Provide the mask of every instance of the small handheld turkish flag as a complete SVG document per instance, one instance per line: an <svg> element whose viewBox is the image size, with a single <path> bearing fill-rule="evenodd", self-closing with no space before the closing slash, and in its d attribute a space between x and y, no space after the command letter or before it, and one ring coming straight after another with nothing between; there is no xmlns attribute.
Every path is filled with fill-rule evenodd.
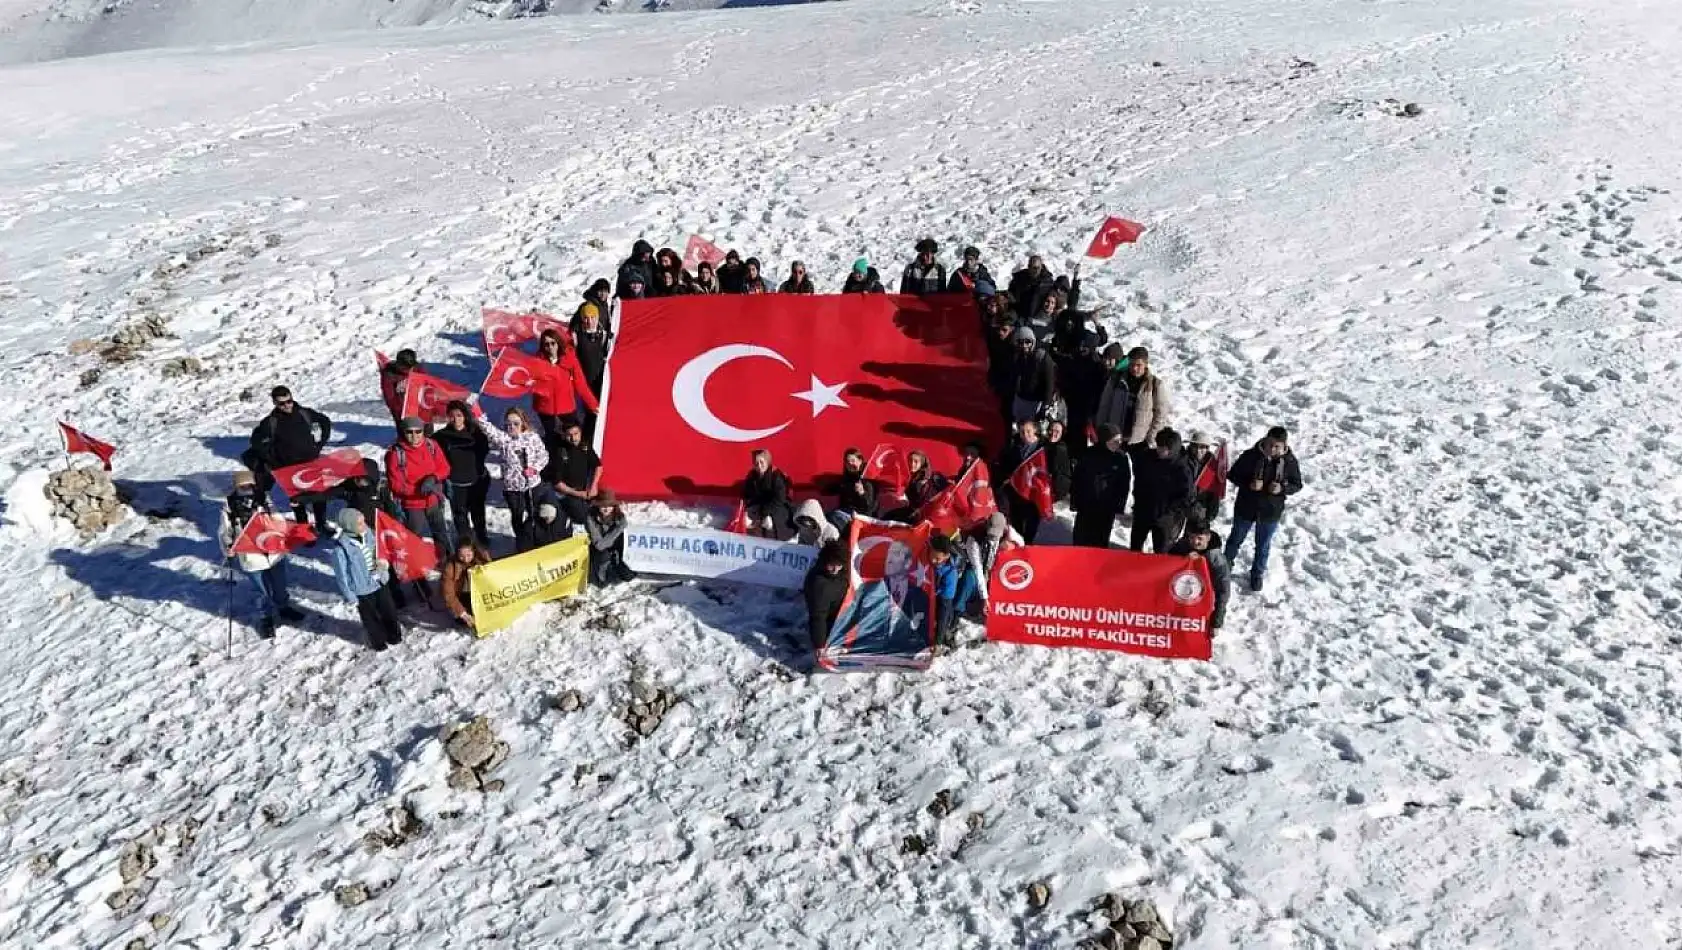
<svg viewBox="0 0 1682 950"><path fill-rule="evenodd" d="M523 397L537 388L542 380L553 371L552 365L545 360L511 346L504 348L499 352L481 389L481 394L499 398L512 399Z"/></svg>
<svg viewBox="0 0 1682 950"><path fill-rule="evenodd" d="M1213 494L1217 499L1225 499L1229 463L1228 444L1224 439L1218 446L1212 458L1199 475L1196 487L1197 492Z"/></svg>
<svg viewBox="0 0 1682 950"><path fill-rule="evenodd" d="M390 359L377 349L374 353L378 369L382 370L390 363Z"/></svg>
<svg viewBox="0 0 1682 950"><path fill-rule="evenodd" d="M295 498L300 495L327 491L348 479L362 475L364 471L363 459L359 451L353 448L344 448L325 454L314 460L275 470L273 474L276 481L289 498Z"/></svg>
<svg viewBox="0 0 1682 950"><path fill-rule="evenodd" d="M376 557L389 563L396 578L401 581L411 581L423 578L437 566L437 554L433 544L417 535L384 511L376 511Z"/></svg>
<svg viewBox="0 0 1682 950"><path fill-rule="evenodd" d="M1121 244L1136 242L1145 230L1144 225L1125 219L1112 216L1106 219L1086 251L1086 257L1105 259L1111 258Z"/></svg>
<svg viewBox="0 0 1682 950"><path fill-rule="evenodd" d="M117 450L114 446L86 435L78 430L62 422L58 423L67 453L89 453L99 457L105 471L112 471L112 458Z"/></svg>
<svg viewBox="0 0 1682 950"><path fill-rule="evenodd" d="M528 340L538 339L546 330L556 330L570 343L571 335L566 323L547 315L534 313L520 314L485 308L482 312L486 353L495 356L502 348L516 346Z"/></svg>
<svg viewBox="0 0 1682 950"><path fill-rule="evenodd" d="M418 370L410 371L407 377L402 412L403 417L416 416L428 424L446 418L449 401L465 401L471 393L465 388Z"/></svg>
<svg viewBox="0 0 1682 950"><path fill-rule="evenodd" d="M725 528L727 532L745 535L749 533L749 520L744 501L738 501L734 514Z"/></svg>
<svg viewBox="0 0 1682 950"><path fill-rule="evenodd" d="M1038 449L1020 464L1009 479L1009 485L1017 495L1035 505L1042 517L1051 517L1053 508L1054 495L1050 471L1047 462L1044 447Z"/></svg>
<svg viewBox="0 0 1682 950"><path fill-rule="evenodd" d="M909 477L905 457L897 447L884 443L876 446L872 451L862 474L865 479L878 482L890 488L893 495L897 497L903 497Z"/></svg>
<svg viewBox="0 0 1682 950"><path fill-rule="evenodd" d="M258 513L248 520L243 530L230 548L230 554L273 555L284 554L314 542L317 536L308 524L294 523L272 513Z"/></svg>
<svg viewBox="0 0 1682 950"><path fill-rule="evenodd" d="M697 265L703 261L715 266L726 258L725 252L709 241L696 235L691 235L688 240L683 261L683 266L685 270L693 272Z"/></svg>

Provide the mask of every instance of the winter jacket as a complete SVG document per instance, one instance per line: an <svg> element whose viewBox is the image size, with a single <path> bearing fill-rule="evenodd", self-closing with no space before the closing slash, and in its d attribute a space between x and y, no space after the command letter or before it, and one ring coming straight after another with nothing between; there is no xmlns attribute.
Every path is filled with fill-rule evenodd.
<svg viewBox="0 0 1682 950"><path fill-rule="evenodd" d="M691 293L704 295L714 295L723 292L716 276L710 281L703 281L697 278L691 282L690 287Z"/></svg>
<svg viewBox="0 0 1682 950"><path fill-rule="evenodd" d="M1002 400L1013 396L1016 370L1015 365L1017 354L1015 344L1007 337L1001 340L995 332L988 332L985 337L988 357L987 381L990 391Z"/></svg>
<svg viewBox="0 0 1682 950"><path fill-rule="evenodd" d="M822 649L827 646L832 628L837 618L849 585L849 573L845 569L832 576L823 569L822 561L817 561L809 570L803 583L803 591L808 613L808 635L814 649Z"/></svg>
<svg viewBox="0 0 1682 950"><path fill-rule="evenodd" d="M1058 391L1055 366L1048 353L1042 349L1037 349L1030 354L1013 352L1011 368L1012 394L1015 398L1046 404L1055 400Z"/></svg>
<svg viewBox="0 0 1682 950"><path fill-rule="evenodd" d="M1075 468L1071 482L1070 497L1071 505L1076 511L1089 514L1109 514L1113 517L1125 507L1131 485L1131 467L1128 455L1124 452L1111 451L1104 447L1096 447L1086 453Z"/></svg>
<svg viewBox="0 0 1682 950"><path fill-rule="evenodd" d="M1231 589L1231 572L1229 563L1224 556L1221 537L1211 530L1208 549L1200 553L1207 565L1214 596L1214 603L1211 618L1211 627L1217 629L1222 628ZM1194 553L1189 540L1183 537L1173 544L1166 553L1170 555L1189 556Z"/></svg>
<svg viewBox="0 0 1682 950"><path fill-rule="evenodd" d="M771 293L770 286L763 277L749 278L744 276L740 293L752 295L761 295Z"/></svg>
<svg viewBox="0 0 1682 950"><path fill-rule="evenodd" d="M1037 276L1026 268L1018 271L1013 274L1008 290L1015 307L1019 320L1026 322L1043 311L1045 299L1056 290L1055 279L1048 269L1042 268Z"/></svg>
<svg viewBox="0 0 1682 950"><path fill-rule="evenodd" d="M820 503L815 499L808 499L800 504L795 513L794 520L797 543L821 548L826 542L839 539L839 531L827 518Z"/></svg>
<svg viewBox="0 0 1682 950"><path fill-rule="evenodd" d="M1052 346L1057 353L1072 355L1078 351L1083 341L1090 335L1097 337L1092 348L1094 352L1102 350L1109 342L1108 334L1092 313L1067 308L1052 318Z"/></svg>
<svg viewBox="0 0 1682 950"><path fill-rule="evenodd" d="M489 438L470 421L463 430L454 430L447 425L434 431L431 437L444 453L449 469L448 481L457 485L472 485L489 476L486 463L490 447Z"/></svg>
<svg viewBox="0 0 1682 950"><path fill-rule="evenodd" d="M411 447L401 442L393 444L386 453L385 467L393 498L404 510L425 510L438 503L442 496L443 482L449 478L450 466L442 450L435 441L423 440L418 446Z"/></svg>
<svg viewBox="0 0 1682 950"><path fill-rule="evenodd" d="M377 592L389 576L389 567L375 559L373 568L369 566L370 553L376 550L375 534L371 527L367 527L360 537L342 533L329 542L329 554L334 576L341 594L348 603L356 603L360 597L367 596Z"/></svg>
<svg viewBox="0 0 1682 950"><path fill-rule="evenodd" d="M859 473L842 472L837 488L837 510L874 517L877 509L877 486Z"/></svg>
<svg viewBox="0 0 1682 950"><path fill-rule="evenodd" d="M1072 475L1072 465L1068 444L1063 441L1052 442L1041 440L1046 452L1046 460L1052 482L1055 501L1066 501L1070 495Z"/></svg>
<svg viewBox="0 0 1682 950"><path fill-rule="evenodd" d="M477 559L473 564L463 564L452 556L442 569L441 586L446 609L451 616L459 619L465 614L471 615L471 570L482 565Z"/></svg>
<svg viewBox="0 0 1682 950"><path fill-rule="evenodd" d="M744 293L746 289L746 269L745 264L731 265L727 263L718 266L715 270L715 277L718 283L720 293L729 294L737 294Z"/></svg>
<svg viewBox="0 0 1682 950"><path fill-rule="evenodd" d="M530 550L542 547L570 538L573 533L573 527L566 514L556 505L557 513L555 518L546 522L535 514L535 505L533 515L527 523L526 528Z"/></svg>
<svg viewBox="0 0 1682 950"><path fill-rule="evenodd" d="M380 378L382 397L393 419L401 418L409 372L399 368L394 361L380 370Z"/></svg>
<svg viewBox="0 0 1682 950"><path fill-rule="evenodd" d="M569 347L562 353L557 362L549 364L549 371L538 378L536 387L533 391L533 408L539 415L571 415L580 401L592 412L599 412L596 396L589 386L575 350Z"/></svg>
<svg viewBox="0 0 1682 950"><path fill-rule="evenodd" d="M841 293L886 293L885 288L880 279L878 272L875 268L869 268L866 274L861 276L855 272L849 272Z"/></svg>
<svg viewBox="0 0 1682 950"><path fill-rule="evenodd" d="M582 443L575 445L563 441L555 446L552 470L557 481L576 491L587 491L601 467L601 459L590 445Z"/></svg>
<svg viewBox="0 0 1682 950"><path fill-rule="evenodd" d="M908 480L905 491L908 505L914 510L921 508L947 487L948 483L944 476L929 469L925 469Z"/></svg>
<svg viewBox="0 0 1682 950"><path fill-rule="evenodd" d="M939 294L946 292L947 276L944 265L936 260L926 267L914 260L904 270L899 290L901 294L922 296Z"/></svg>
<svg viewBox="0 0 1682 950"><path fill-rule="evenodd" d="M592 507L585 521L585 526L593 557L601 553L614 552L623 542L626 529L626 521L622 511L618 512L610 519L605 517L600 509Z"/></svg>
<svg viewBox="0 0 1682 950"><path fill-rule="evenodd" d="M1117 427L1128 445L1153 444L1156 433L1169 424L1171 408L1168 385L1153 373L1147 373L1136 394L1128 384L1129 373L1124 368L1111 373L1101 392L1092 422L1096 426L1107 424Z"/></svg>
<svg viewBox="0 0 1682 950"><path fill-rule="evenodd" d="M1172 515L1184 516L1189 511L1193 498L1193 485L1190 467L1182 456L1178 454L1163 459L1153 451L1148 454L1141 454L1134 476L1134 524L1154 523L1164 517Z"/></svg>
<svg viewBox="0 0 1682 950"><path fill-rule="evenodd" d="M639 240L633 246L633 253L620 266L618 270L615 291L616 296L623 297L630 296L629 285L633 277L640 278L645 293L652 289L655 264L652 257L653 248L647 241ZM643 255L648 255L646 260Z"/></svg>
<svg viewBox="0 0 1682 950"><path fill-rule="evenodd" d="M742 499L748 508L765 508L779 505L792 507L790 498L791 486L789 479L780 469L773 468L762 475L756 470L750 470L744 482L742 493Z"/></svg>
<svg viewBox="0 0 1682 950"><path fill-rule="evenodd" d="M1228 480L1239 488L1234 505L1234 518L1260 522L1277 522L1282 519L1287 497L1301 491L1303 484L1297 459L1289 449L1278 459L1267 458L1260 443L1240 455L1229 471ZM1267 492L1268 482L1278 482L1281 486L1281 493L1276 495ZM1263 484L1262 491L1253 491L1249 485L1259 479Z"/></svg>
<svg viewBox="0 0 1682 950"><path fill-rule="evenodd" d="M957 556L952 556L934 569L934 585L937 602L950 603L956 599L959 581L961 574Z"/></svg>
<svg viewBox="0 0 1682 950"><path fill-rule="evenodd" d="M953 271L947 285L946 290L952 293L975 293L976 283L983 283L994 284L993 278L984 264L978 263L973 272L966 272L961 266Z"/></svg>
<svg viewBox="0 0 1682 950"><path fill-rule="evenodd" d="M1067 421L1070 434L1077 441L1085 438L1086 428L1093 420L1108 375L1103 364L1091 356L1077 353L1054 358L1060 395L1064 399L1067 410Z"/></svg>
<svg viewBox="0 0 1682 950"><path fill-rule="evenodd" d="M271 471L318 458L323 445L328 442L332 434L331 421L327 416L301 405L296 405L290 414L276 409L257 424L251 436L250 460L259 464L248 466L255 470L259 468Z"/></svg>
<svg viewBox="0 0 1682 950"><path fill-rule="evenodd" d="M581 324L572 329L575 355L583 374L586 385L592 395L601 393L604 380L612 336L605 326L600 323L595 331L585 330Z"/></svg>
<svg viewBox="0 0 1682 950"><path fill-rule="evenodd" d="M241 571L247 573L255 573L268 570L284 559L285 554L233 554L231 549L251 518L260 513L273 513L266 498L255 493L241 494L237 492L228 496L222 509L219 532L219 538L225 557L232 557Z"/></svg>
<svg viewBox="0 0 1682 950"><path fill-rule="evenodd" d="M815 294L815 287L809 276L804 278L797 282L792 278L785 280L778 288L778 293L789 294L797 294L810 295Z"/></svg>
<svg viewBox="0 0 1682 950"><path fill-rule="evenodd" d="M1219 514L1222 500L1225 496L1227 482L1216 479L1212 471L1216 464L1216 454L1212 452L1201 460L1194 458L1188 449L1182 452L1192 473L1196 506L1210 523L1214 523ZM1214 490L1205 490L1198 487L1200 482L1206 472L1210 473L1211 480L1215 481Z"/></svg>
<svg viewBox="0 0 1682 950"><path fill-rule="evenodd" d="M496 427L479 415L475 415L474 420L478 428L497 449L502 457L502 489L505 494L515 494L528 491L541 483L541 473L549 463L549 454L540 433L529 428L515 436Z"/></svg>

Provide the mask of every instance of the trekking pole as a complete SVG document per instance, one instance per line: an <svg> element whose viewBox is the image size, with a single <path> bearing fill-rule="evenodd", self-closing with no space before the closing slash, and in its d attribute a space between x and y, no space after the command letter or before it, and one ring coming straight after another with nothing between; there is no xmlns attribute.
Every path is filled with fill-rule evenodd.
<svg viewBox="0 0 1682 950"><path fill-rule="evenodd" d="M227 620L227 626L225 642L225 651L227 658L231 659L232 655L234 588L232 573L232 564L230 559L224 559L224 577L228 595L228 601L226 614Z"/></svg>

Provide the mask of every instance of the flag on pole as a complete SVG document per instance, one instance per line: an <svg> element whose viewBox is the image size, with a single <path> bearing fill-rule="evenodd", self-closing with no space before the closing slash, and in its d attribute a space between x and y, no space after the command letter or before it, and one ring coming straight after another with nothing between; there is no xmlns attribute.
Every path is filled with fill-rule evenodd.
<svg viewBox="0 0 1682 950"><path fill-rule="evenodd" d="M1054 496L1051 475L1044 450L1041 446L1019 465L1010 477L1009 484L1018 496L1035 505L1042 517L1051 517L1053 508Z"/></svg>
<svg viewBox="0 0 1682 950"><path fill-rule="evenodd" d="M871 452L863 472L863 477L867 480L878 482L888 487L894 497L903 497L909 478L908 466L905 457L897 447L884 443L876 446Z"/></svg>
<svg viewBox="0 0 1682 950"><path fill-rule="evenodd" d="M98 457L106 471L112 471L112 459L117 449L112 445L86 435L61 421L58 423L64 442L66 452L71 454L88 453Z"/></svg>
<svg viewBox="0 0 1682 950"><path fill-rule="evenodd" d="M724 260L726 255L724 251L711 242L696 235L691 235L688 240L683 261L683 268L687 271L693 272L697 265L703 261L715 267Z"/></svg>
<svg viewBox="0 0 1682 950"><path fill-rule="evenodd" d="M400 581L414 581L422 578L437 567L437 555L434 545L416 534L382 509L376 512L376 557L390 564L394 575Z"/></svg>
<svg viewBox="0 0 1682 950"><path fill-rule="evenodd" d="M318 538L309 524L292 522L272 513L260 512L249 519L230 549L232 554L265 555L280 555L312 543Z"/></svg>

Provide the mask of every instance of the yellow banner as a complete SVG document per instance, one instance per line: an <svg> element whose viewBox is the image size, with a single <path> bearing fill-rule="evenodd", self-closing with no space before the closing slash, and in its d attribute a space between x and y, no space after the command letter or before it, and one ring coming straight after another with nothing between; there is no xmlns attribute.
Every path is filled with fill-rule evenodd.
<svg viewBox="0 0 1682 950"><path fill-rule="evenodd" d="M588 571L588 538L580 535L522 554L497 560L472 570L471 595L476 635L482 638L510 625L531 606L543 602L574 596L582 590Z"/></svg>

